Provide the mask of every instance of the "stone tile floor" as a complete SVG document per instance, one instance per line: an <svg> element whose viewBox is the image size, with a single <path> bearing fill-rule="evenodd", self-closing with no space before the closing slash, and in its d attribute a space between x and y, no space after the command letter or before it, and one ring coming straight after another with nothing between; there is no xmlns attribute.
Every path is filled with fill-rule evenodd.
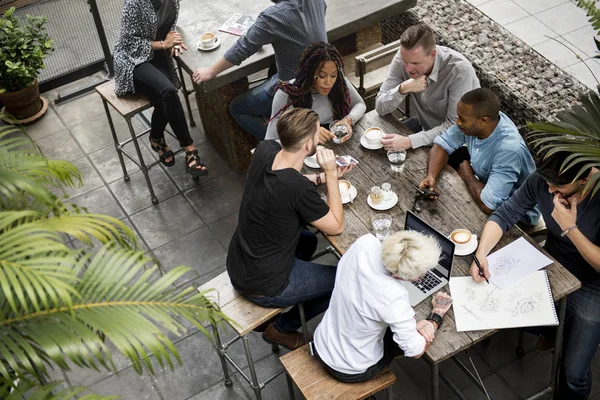
<svg viewBox="0 0 600 400"><path fill-rule="evenodd" d="M155 191L161 203L152 207L143 176L130 161L126 167L132 172L130 183L124 182L100 99L94 92L61 105L52 104L45 117L27 130L47 156L71 161L82 170L86 184L81 188L68 190L69 200L94 212L105 213L121 219L136 232L144 249L161 262L166 271L178 265L188 265L195 271L179 284L199 286L225 270L226 249L237 221L237 213L245 178L233 172L206 141L195 104L193 114L198 126L192 129L192 136L210 171L210 176L195 182L185 173L181 153L173 168L156 167L150 170ZM75 368L67 372L56 371L55 379L64 379L67 385L87 385L92 392L106 395L115 394L130 400L148 399L171 400L253 399L252 391L239 374L233 374L233 388L224 387L218 356L202 332L191 329L185 336L177 339L175 344L184 364L171 370L158 370L155 376L146 373L137 375L126 357L115 355L115 361L120 373L98 372ZM548 37L556 38L570 46L584 58L595 72L600 72L600 64L594 58L593 31L583 12L567 0L468 0L545 56L592 88L596 84L582 62ZM489 340L474 346L470 354L491 395L497 399L521 399L542 388L548 382L551 353L539 353L534 350L535 336L525 334L525 356L516 355L517 332L512 329L498 332ZM399 359L391 366L398 379L394 387L395 397L405 399L429 399L430 368L424 360ZM259 377L266 377L280 368L278 357L257 333L250 336ZM439 368L468 399L485 399L483 395L452 361L445 361ZM262 391L265 399L288 399L285 377L279 376ZM95 75L44 94L51 100L99 78ZM119 116L113 115L120 137L127 137L126 125ZM441 381L441 399L457 399L446 383ZM600 380L600 357L596 356L593 362L594 377ZM600 384L595 379L591 399L600 399ZM243 357L241 343L232 346L234 356ZM145 157L154 157L144 140L142 150ZM135 129L142 129L143 123L135 118ZM468 358L463 353L459 358L468 364ZM334 259L325 259L323 263L334 263Z"/></svg>

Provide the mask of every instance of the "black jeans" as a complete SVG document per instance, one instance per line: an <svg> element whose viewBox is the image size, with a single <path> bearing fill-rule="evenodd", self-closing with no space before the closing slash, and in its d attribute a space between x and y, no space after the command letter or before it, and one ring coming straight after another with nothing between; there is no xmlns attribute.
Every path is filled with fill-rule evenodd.
<svg viewBox="0 0 600 400"><path fill-rule="evenodd" d="M356 383L368 381L373 378L390 365L395 357L402 356L404 353L398 346L393 339L393 333L388 326L383 339L384 353L381 359L362 373L356 374L347 374L339 372L329 367L327 364L323 363L327 371L335 378L340 381L347 383ZM313 351L315 355L320 360L315 347L313 346Z"/></svg>
<svg viewBox="0 0 600 400"><path fill-rule="evenodd" d="M173 83L170 79L170 75L167 55L156 52L152 60L143 63L136 66L133 72L134 82L136 92L146 95L154 108L154 111L152 115L150 137L156 141L160 140L163 136L167 123L169 123L178 140L181 147L189 146L193 144L193 140L190 135L182 105L178 95L177 90Z"/></svg>

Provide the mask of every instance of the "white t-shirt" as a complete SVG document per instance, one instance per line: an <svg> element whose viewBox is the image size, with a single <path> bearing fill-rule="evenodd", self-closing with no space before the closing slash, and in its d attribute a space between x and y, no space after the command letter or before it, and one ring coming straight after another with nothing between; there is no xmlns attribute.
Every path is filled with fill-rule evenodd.
<svg viewBox="0 0 600 400"><path fill-rule="evenodd" d="M392 329L394 340L409 358L423 353L426 342L423 336L417 332L414 311L410 305L408 291L385 268L382 262L380 241L370 233L358 239L343 256L338 265L334 289L329 307L314 334L314 343L320 358L330 367L339 372L349 374L360 374L383 358L383 337L388 326Z"/></svg>

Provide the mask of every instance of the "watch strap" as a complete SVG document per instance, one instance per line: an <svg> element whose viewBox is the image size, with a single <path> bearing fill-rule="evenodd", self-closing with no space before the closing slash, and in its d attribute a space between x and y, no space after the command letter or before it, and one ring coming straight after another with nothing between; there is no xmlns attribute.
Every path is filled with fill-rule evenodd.
<svg viewBox="0 0 600 400"><path fill-rule="evenodd" d="M441 328L441 327L443 323L443 317L440 315L434 312L431 312L429 316L425 319L427 320L435 322L438 326L438 329Z"/></svg>

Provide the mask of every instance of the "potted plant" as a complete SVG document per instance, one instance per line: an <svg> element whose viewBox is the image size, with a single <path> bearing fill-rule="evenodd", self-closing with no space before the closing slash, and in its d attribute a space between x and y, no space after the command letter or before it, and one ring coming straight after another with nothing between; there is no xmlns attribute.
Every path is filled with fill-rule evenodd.
<svg viewBox="0 0 600 400"><path fill-rule="evenodd" d="M22 24L20 20L14 15L15 7L11 8L0 16L0 102L4 104L6 111L13 119L24 120L40 112L43 106L40 96L37 78L41 69L45 68L43 61L47 54L54 50L53 43L45 29L46 17L27 15L26 21Z"/></svg>

